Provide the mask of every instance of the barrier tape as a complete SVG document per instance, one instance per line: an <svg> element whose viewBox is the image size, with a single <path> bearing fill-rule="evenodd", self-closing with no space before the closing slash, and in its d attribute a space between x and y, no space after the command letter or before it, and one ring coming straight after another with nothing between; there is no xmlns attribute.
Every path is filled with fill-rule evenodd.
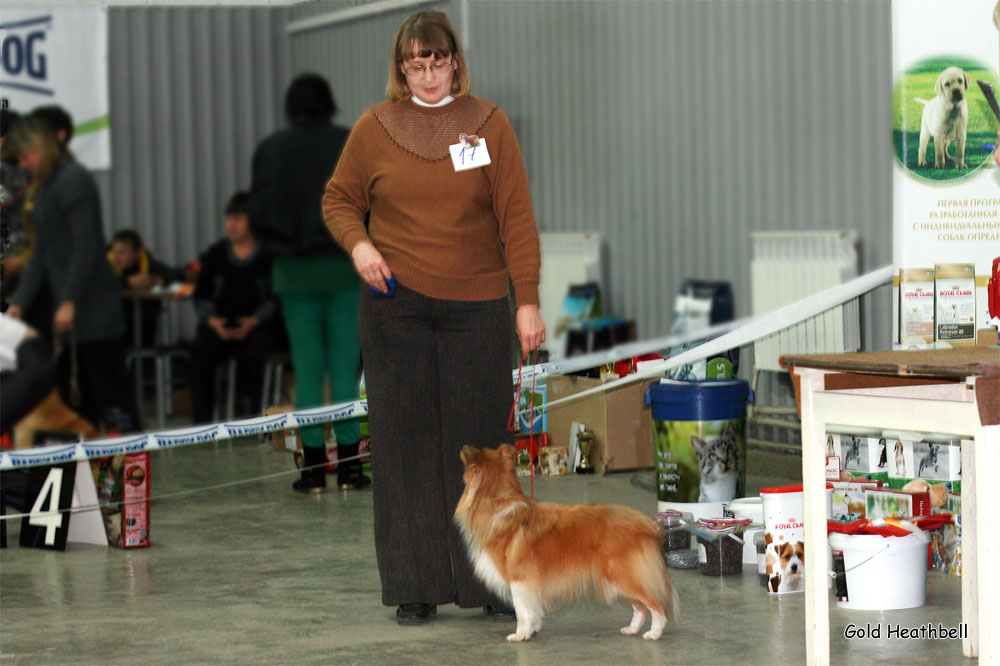
<svg viewBox="0 0 1000 666"><path fill-rule="evenodd" d="M653 362L643 370L567 397L548 402L542 407L547 408L568 403L644 380L661 377L668 371L753 342L864 294L892 280L893 268L889 265L763 315L718 325L698 332L626 344L607 350L557 362L534 365L522 369L522 378L551 376L590 368L717 335L714 339L659 363ZM16 451L4 451L0 456L0 471L84 460L122 454L170 449L240 437L265 434L280 430L356 418L367 415L367 400L355 400L316 408L205 426L198 426L167 431ZM517 370L512 370L512 382L516 380ZM524 415L530 412L530 408L517 412Z"/></svg>
<svg viewBox="0 0 1000 666"><path fill-rule="evenodd" d="M210 425L189 427L161 432L131 435L114 438L4 452L0 458L0 470L20 469L44 465L52 465L130 453L171 449L235 438L266 434L287 429L358 418L367 414L367 400L355 400L316 408Z"/></svg>
<svg viewBox="0 0 1000 666"><path fill-rule="evenodd" d="M595 394L613 390L640 381L662 377L669 370L686 365L753 342L833 308L891 281L894 272L891 264L864 275L754 318L737 328L714 339L661 362L653 361L643 370L563 398L548 402L542 407L549 408L582 399ZM528 409L518 413L528 413Z"/></svg>

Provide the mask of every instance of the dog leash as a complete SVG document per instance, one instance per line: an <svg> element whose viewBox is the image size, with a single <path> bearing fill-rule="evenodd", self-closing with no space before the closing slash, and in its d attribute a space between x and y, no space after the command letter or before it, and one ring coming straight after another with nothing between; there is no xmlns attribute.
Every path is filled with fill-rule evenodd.
<svg viewBox="0 0 1000 666"><path fill-rule="evenodd" d="M531 498L534 498L534 480L535 460L538 453L534 438L534 403L537 372L532 373L531 393L529 404L529 428L527 449L529 458ZM508 420L508 430L515 433L519 431L517 420L517 409L522 387L522 374L524 358L521 358L519 362L518 374L511 411ZM537 348L533 353L531 364L536 366L538 355Z"/></svg>

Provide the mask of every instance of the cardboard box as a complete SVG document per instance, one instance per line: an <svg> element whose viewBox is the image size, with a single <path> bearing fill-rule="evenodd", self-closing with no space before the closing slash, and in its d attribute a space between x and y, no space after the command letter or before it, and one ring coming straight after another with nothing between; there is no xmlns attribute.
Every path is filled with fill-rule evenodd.
<svg viewBox="0 0 1000 666"><path fill-rule="evenodd" d="M540 433L548 431L547 412L545 406L547 394L547 385L535 386L533 392L529 382L528 386L522 385L518 403L518 424L520 433ZM532 392L533 394L534 405L532 408Z"/></svg>
<svg viewBox="0 0 1000 666"><path fill-rule="evenodd" d="M886 444L883 438L864 435L859 435L828 433L827 438L828 450L827 455L839 457L841 461L841 469L853 472L876 473L886 472ZM832 445L833 454L829 451Z"/></svg>
<svg viewBox="0 0 1000 666"><path fill-rule="evenodd" d="M540 473L547 475L565 475L570 473L569 449L566 447L549 446L540 448L539 453L539 457Z"/></svg>
<svg viewBox="0 0 1000 666"><path fill-rule="evenodd" d="M149 498L150 494L150 453L143 452L122 455L101 459L96 484L106 531L109 543L120 548L141 548L150 546L149 532L150 522Z"/></svg>
<svg viewBox="0 0 1000 666"><path fill-rule="evenodd" d="M865 499L866 517L870 520L878 518L907 518L931 515L930 493L926 492L910 492L884 488L875 490L869 488L865 492Z"/></svg>
<svg viewBox="0 0 1000 666"><path fill-rule="evenodd" d="M941 481L957 481L961 479L961 450L960 441L957 437L952 442L936 441L890 440L893 450L890 468L890 479L905 479L902 484L892 483L894 487L904 485L909 480L916 478ZM897 441L901 448L901 455L897 461L895 448Z"/></svg>
<svg viewBox="0 0 1000 666"><path fill-rule="evenodd" d="M654 457L651 409L644 407L644 391L650 382L637 382L618 389L586 397L574 402L548 408L548 422L551 445L557 447L569 446L570 426L573 421L583 424L595 434L595 442L591 458L597 472L602 474L612 471L654 467ZM555 376L547 380L549 403L602 384L601 380L574 376Z"/></svg>
<svg viewBox="0 0 1000 666"><path fill-rule="evenodd" d="M866 516L866 502L865 491L870 490L878 490L881 486L881 481L861 481L855 482L833 481L832 508L832 519L844 522L850 522Z"/></svg>

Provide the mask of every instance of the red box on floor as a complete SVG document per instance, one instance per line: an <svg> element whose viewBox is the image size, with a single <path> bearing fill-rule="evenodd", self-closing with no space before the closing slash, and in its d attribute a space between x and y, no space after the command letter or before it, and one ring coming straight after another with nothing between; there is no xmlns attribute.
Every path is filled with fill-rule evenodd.
<svg viewBox="0 0 1000 666"><path fill-rule="evenodd" d="M102 512L109 544L122 548L141 548L150 546L149 532L150 520L149 500L150 492L150 453L144 452L123 455L102 459L98 474L98 492L102 507Z"/></svg>

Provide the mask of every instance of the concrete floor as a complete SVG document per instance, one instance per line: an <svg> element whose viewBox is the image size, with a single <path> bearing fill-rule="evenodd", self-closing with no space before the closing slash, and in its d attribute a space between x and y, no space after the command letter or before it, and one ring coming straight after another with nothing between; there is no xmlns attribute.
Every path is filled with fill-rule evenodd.
<svg viewBox="0 0 1000 666"><path fill-rule="evenodd" d="M803 596L768 597L759 586L752 566L741 577L709 578L693 570L671 572L681 599L681 616L657 643L618 634L632 613L626 604L555 608L539 635L526 644L507 644L503 638L513 625L491 621L479 612L444 606L432 623L412 628L396 625L393 608L382 607L373 546L371 494L368 490L306 497L290 491L291 475L219 490L152 503L151 549L126 551L75 545L66 554L17 547L18 524L10 524L11 547L0 552L0 664L290 664L294 663L371 664L804 664ZM914 626L930 621L952 627L960 624L960 579L929 573L927 605L920 609L882 613L831 609L833 663L955 664L962 661L960 640L846 640L842 635L848 623L900 623ZM153 454L151 479L154 496L290 470L291 457L255 440L194 447ZM652 513L656 499L627 473L602 477L544 477L537 480L537 497L564 502L618 502ZM798 470L796 457L754 453L749 462L751 493L764 484L794 480Z"/></svg>

